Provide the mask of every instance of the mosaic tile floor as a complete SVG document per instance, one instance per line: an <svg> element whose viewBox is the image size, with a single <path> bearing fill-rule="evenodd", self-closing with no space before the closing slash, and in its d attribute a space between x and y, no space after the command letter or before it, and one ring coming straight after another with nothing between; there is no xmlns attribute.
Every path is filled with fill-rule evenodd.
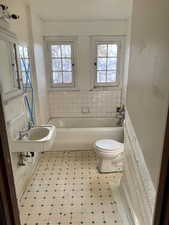
<svg viewBox="0 0 169 225"><path fill-rule="evenodd" d="M42 154L37 167L29 184L20 202L20 213L22 225L71 225L94 225L92 224L101 225L121 225L120 218L117 207L118 202L114 201L113 190L118 188L121 176L121 173L107 174L99 174L96 168L96 156L94 152L90 151L75 151L73 152L50 152Z"/></svg>

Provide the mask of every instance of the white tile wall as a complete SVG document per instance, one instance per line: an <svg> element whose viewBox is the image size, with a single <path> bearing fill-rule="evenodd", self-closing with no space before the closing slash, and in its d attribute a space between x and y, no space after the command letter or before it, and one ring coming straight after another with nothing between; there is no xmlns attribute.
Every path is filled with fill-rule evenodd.
<svg viewBox="0 0 169 225"><path fill-rule="evenodd" d="M19 130L20 130L26 126L26 120L27 122L25 106L23 96L21 96L7 102L7 104L4 104L4 110L7 127L8 138L9 146L10 148L11 139L16 137L17 135L18 137ZM27 184L30 178L38 160L38 156L28 162L25 162L26 166L18 166L18 163L19 157L18 153L11 153L11 158L14 178L16 191L18 199L19 199L24 191Z"/></svg>
<svg viewBox="0 0 169 225"><path fill-rule="evenodd" d="M116 107L120 106L121 98L121 91L120 89L116 89L112 91L89 91L81 92L77 91L67 92L58 92L53 91L49 92L49 106L50 118L59 117L110 117L114 116L114 115L116 111Z"/></svg>

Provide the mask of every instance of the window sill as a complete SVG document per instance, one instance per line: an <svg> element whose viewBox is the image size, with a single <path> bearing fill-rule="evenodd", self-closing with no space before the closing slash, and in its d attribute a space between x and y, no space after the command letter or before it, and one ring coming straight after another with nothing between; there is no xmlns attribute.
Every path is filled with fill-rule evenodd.
<svg viewBox="0 0 169 225"><path fill-rule="evenodd" d="M56 87L52 87L48 89L48 92L60 92L73 91L80 91L80 89L78 88L72 88L74 87L70 88L72 87L68 88L60 88Z"/></svg>
<svg viewBox="0 0 169 225"><path fill-rule="evenodd" d="M121 85L116 83L116 84L109 86L104 85L102 86L98 86L100 85L92 87L90 90L91 91L105 91L116 90L120 90L121 89Z"/></svg>

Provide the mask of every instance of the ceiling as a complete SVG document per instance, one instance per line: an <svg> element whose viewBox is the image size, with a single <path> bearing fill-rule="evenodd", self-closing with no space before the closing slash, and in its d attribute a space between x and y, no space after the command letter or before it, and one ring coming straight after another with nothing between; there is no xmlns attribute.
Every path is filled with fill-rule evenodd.
<svg viewBox="0 0 169 225"><path fill-rule="evenodd" d="M129 15L130 9L130 1L132 0L26 0L30 2L32 8L42 19L47 21L50 20L55 20L53 21L60 20L102 20L123 19L127 19Z"/></svg>

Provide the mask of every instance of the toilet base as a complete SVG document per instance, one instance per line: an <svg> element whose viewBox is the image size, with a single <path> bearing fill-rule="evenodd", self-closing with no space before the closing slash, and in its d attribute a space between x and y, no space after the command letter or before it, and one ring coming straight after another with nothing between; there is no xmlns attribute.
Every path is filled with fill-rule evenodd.
<svg viewBox="0 0 169 225"><path fill-rule="evenodd" d="M111 159L100 159L102 158L98 159L97 164L97 168L100 173L109 173L118 172L122 172L123 170L123 162L115 162Z"/></svg>

